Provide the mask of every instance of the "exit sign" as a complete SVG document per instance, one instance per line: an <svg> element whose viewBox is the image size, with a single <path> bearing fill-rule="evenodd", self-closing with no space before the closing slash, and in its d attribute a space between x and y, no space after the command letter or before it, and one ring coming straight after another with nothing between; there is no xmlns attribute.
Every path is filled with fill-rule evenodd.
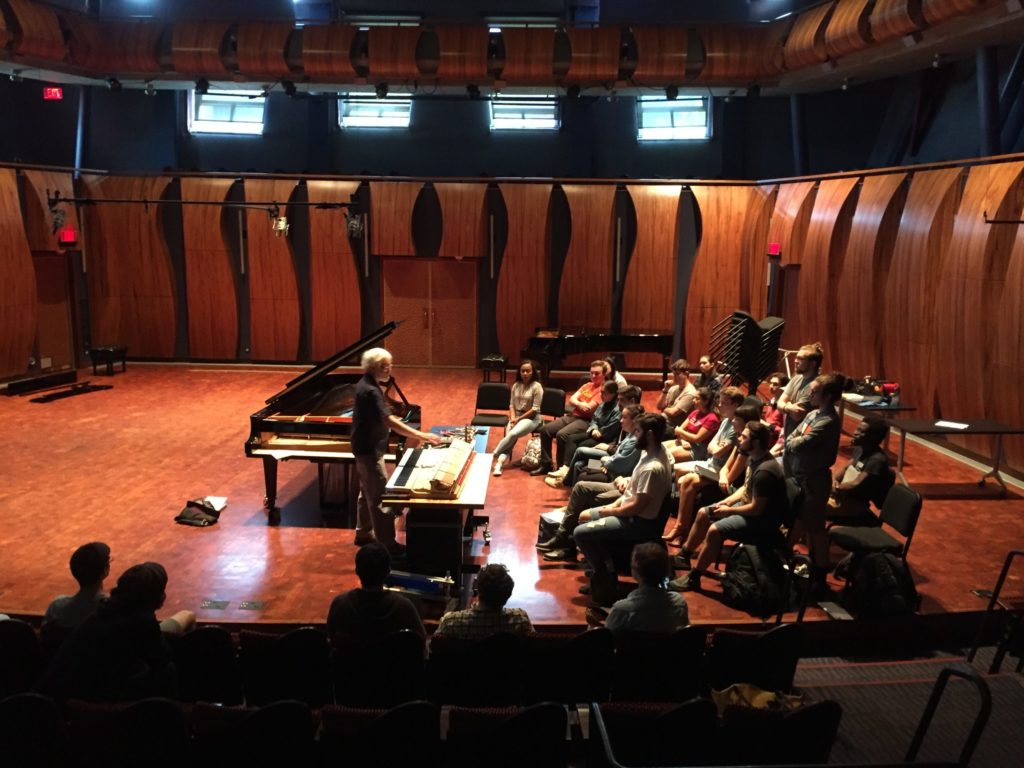
<svg viewBox="0 0 1024 768"><path fill-rule="evenodd" d="M43 87L43 96L44 100L63 100L63 89L60 87Z"/></svg>

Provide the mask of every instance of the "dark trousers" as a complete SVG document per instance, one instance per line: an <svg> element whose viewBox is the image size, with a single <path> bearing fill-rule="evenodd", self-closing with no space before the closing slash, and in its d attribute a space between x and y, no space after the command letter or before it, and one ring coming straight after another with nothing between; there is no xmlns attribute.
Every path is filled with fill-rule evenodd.
<svg viewBox="0 0 1024 768"><path fill-rule="evenodd" d="M583 419L569 415L565 415L548 423L540 429L541 449L540 467L552 467L552 454L551 449L553 439L556 444L556 451L555 456L556 466L561 466L568 457L565 456L565 441L571 435L585 432L589 422Z"/></svg>

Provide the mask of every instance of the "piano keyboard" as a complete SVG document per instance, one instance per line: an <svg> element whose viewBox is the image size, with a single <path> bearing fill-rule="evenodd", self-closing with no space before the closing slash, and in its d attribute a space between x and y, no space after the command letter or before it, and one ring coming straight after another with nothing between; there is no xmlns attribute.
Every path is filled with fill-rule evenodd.
<svg viewBox="0 0 1024 768"><path fill-rule="evenodd" d="M455 438L446 448L418 448L406 451L403 455L398 466L386 484L385 495L414 496L432 498L456 498L459 494L466 474L474 455L472 446L464 441Z"/></svg>

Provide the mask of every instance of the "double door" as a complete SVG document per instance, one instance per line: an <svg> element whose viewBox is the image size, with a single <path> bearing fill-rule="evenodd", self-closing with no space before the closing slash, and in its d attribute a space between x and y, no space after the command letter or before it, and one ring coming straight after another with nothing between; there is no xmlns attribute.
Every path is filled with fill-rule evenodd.
<svg viewBox="0 0 1024 768"><path fill-rule="evenodd" d="M383 316L385 320L404 320L403 324L387 339L386 345L399 366L430 366L471 367L477 365L477 264L471 260L384 258L383 263Z"/></svg>

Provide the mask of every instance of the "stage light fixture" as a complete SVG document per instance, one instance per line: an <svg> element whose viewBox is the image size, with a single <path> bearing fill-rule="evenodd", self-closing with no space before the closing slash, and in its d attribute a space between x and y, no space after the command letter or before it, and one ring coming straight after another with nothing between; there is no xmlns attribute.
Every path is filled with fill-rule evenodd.
<svg viewBox="0 0 1024 768"><path fill-rule="evenodd" d="M23 81L23 77L20 71L14 70L9 74L9 78L11 82L19 83Z"/></svg>
<svg viewBox="0 0 1024 768"><path fill-rule="evenodd" d="M293 97L297 94L297 89L294 83L286 80L281 82L284 91L289 97Z"/></svg>
<svg viewBox="0 0 1024 768"><path fill-rule="evenodd" d="M200 95L204 95L208 93L210 85L209 81L205 78L200 78L195 81L195 92Z"/></svg>
<svg viewBox="0 0 1024 768"><path fill-rule="evenodd" d="M673 85L669 85L665 90L665 95L667 100L677 100L679 91L677 86Z"/></svg>
<svg viewBox="0 0 1024 768"><path fill-rule="evenodd" d="M115 77L109 77L106 82L109 90L117 92L122 90L122 85L120 81Z"/></svg>
<svg viewBox="0 0 1024 768"><path fill-rule="evenodd" d="M154 96L156 93L156 89L154 85L151 81L147 81L145 85L145 89L144 91L147 96Z"/></svg>
<svg viewBox="0 0 1024 768"><path fill-rule="evenodd" d="M377 99L383 99L387 97L388 93L388 83L380 83L375 86L375 91Z"/></svg>
<svg viewBox="0 0 1024 768"><path fill-rule="evenodd" d="M572 99L578 99L580 96L581 90L579 85L575 84L567 88L566 94L567 98Z"/></svg>

